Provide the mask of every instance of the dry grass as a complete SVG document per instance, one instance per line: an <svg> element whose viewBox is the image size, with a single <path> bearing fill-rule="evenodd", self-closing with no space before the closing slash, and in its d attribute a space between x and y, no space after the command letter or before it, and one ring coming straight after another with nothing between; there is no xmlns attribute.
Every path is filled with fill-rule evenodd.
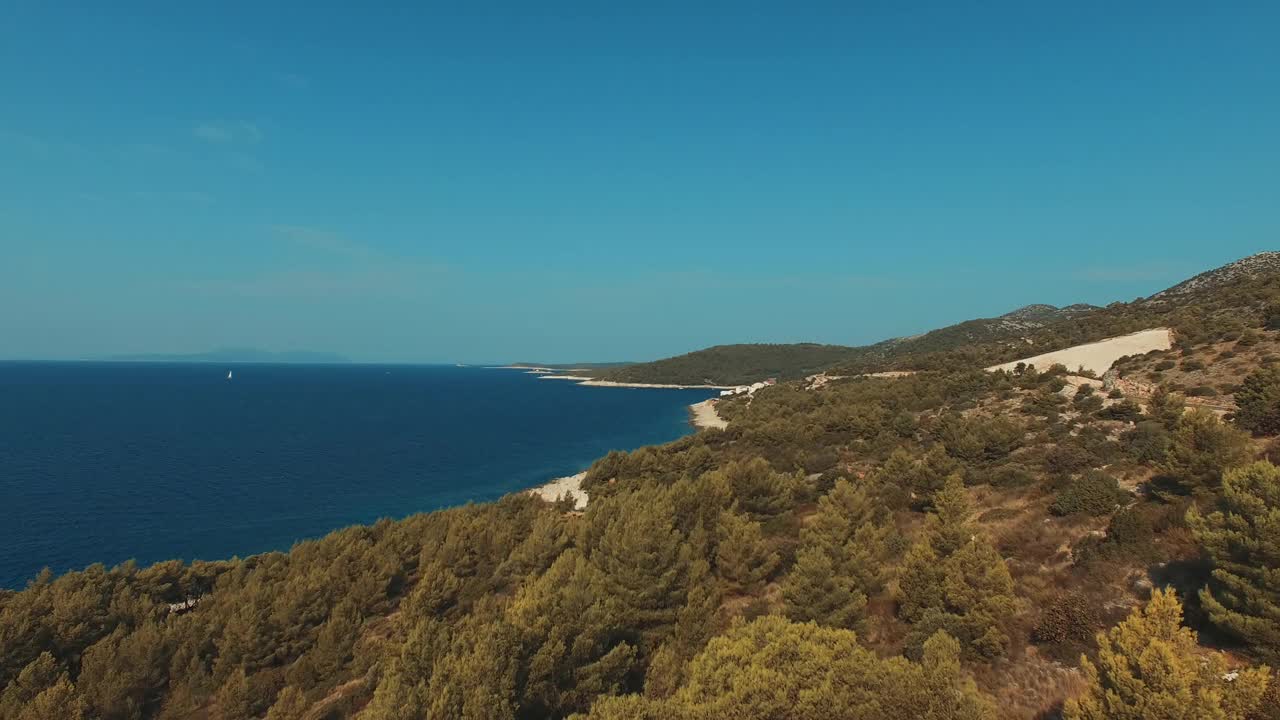
<svg viewBox="0 0 1280 720"><path fill-rule="evenodd" d="M1038 720L1056 718L1064 701L1083 692L1085 688L1084 679L1077 668L1044 657L1033 647L1027 647L1020 657L979 670L975 675L980 686L996 698L1000 717L1009 720Z"/></svg>

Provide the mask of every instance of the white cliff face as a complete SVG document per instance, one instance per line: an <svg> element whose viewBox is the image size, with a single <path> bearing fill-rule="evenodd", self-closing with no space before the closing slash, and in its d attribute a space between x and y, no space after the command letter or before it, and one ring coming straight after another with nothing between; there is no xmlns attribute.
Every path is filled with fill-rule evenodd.
<svg viewBox="0 0 1280 720"><path fill-rule="evenodd" d="M1020 363L1043 371L1055 364L1061 364L1073 373L1082 367L1101 376L1109 370L1116 360L1123 356L1144 354L1153 350L1168 350L1172 345L1172 332L1167 328L1157 328L1077 346L1005 363L987 368L990 371L1004 370L1011 371Z"/></svg>

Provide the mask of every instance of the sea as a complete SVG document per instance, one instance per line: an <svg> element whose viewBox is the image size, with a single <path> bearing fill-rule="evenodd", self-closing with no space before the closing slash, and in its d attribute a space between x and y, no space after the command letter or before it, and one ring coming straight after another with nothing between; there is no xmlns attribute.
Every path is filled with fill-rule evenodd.
<svg viewBox="0 0 1280 720"><path fill-rule="evenodd" d="M607 452L674 440L692 431L687 406L713 395L709 390L587 387L565 380L544 380L520 370L449 366L102 363L4 363L0 365L0 588L20 589L46 566L58 574L101 562L109 567L132 558L143 565L170 558L214 560L278 550L339 528L496 498L580 471Z"/></svg>

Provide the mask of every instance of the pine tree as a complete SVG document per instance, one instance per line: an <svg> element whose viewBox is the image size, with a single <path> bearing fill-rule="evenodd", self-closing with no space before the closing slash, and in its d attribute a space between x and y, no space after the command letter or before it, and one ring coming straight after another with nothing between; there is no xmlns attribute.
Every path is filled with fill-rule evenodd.
<svg viewBox="0 0 1280 720"><path fill-rule="evenodd" d="M961 476L957 472L947 477L943 485L933 496L932 503L935 512L931 518L931 526L928 530L931 537L931 542L939 555L947 556L959 549L973 535L973 529L969 523L972 513L972 507Z"/></svg>
<svg viewBox="0 0 1280 720"><path fill-rule="evenodd" d="M1148 402L1147 407L1147 414L1153 420L1159 423L1169 430L1174 430L1185 411L1185 398L1179 394L1170 392L1162 385L1157 387Z"/></svg>
<svg viewBox="0 0 1280 720"><path fill-rule="evenodd" d="M669 698L622 697L601 699L584 720L753 720L851 718L875 718L879 720L989 720L997 716L993 703L960 668L957 644L942 634L928 641L922 663L909 662L899 657L883 659L859 644L855 632L807 623L797 623L775 616L765 616L748 623L740 623L710 642L689 664L685 683Z"/></svg>
<svg viewBox="0 0 1280 720"><path fill-rule="evenodd" d="M1234 416L1237 425L1258 435L1271 435L1280 434L1280 366L1270 365L1258 369L1245 378L1240 387L1234 394L1238 409Z"/></svg>
<svg viewBox="0 0 1280 720"><path fill-rule="evenodd" d="M37 695L17 714L13 716L14 720L50 720L54 718L61 720L88 720L89 714L87 706L65 674L61 674L50 687Z"/></svg>
<svg viewBox="0 0 1280 720"><path fill-rule="evenodd" d="M680 611L672 634L653 655L645 676L644 691L648 697L668 697L682 683L687 662L695 656L716 633L718 629L717 617L721 603L720 585L716 581L706 560L698 558L690 563L690 578L687 604Z"/></svg>
<svg viewBox="0 0 1280 720"><path fill-rule="evenodd" d="M1064 713L1066 720L1246 720L1258 706L1268 683L1266 668L1248 669L1226 676L1227 666L1221 653L1200 653L1195 632L1181 626L1182 608L1172 590L1156 590L1146 607L1135 610L1123 623L1097 636L1099 647L1097 665L1082 656L1081 666L1089 687L1082 696L1068 701Z"/></svg>
<svg viewBox="0 0 1280 720"><path fill-rule="evenodd" d="M7 685L0 694L0 717L5 719L17 717L22 708L32 701L35 697L54 686L63 674L52 654L44 651L34 660L25 666L14 680Z"/></svg>
<svg viewBox="0 0 1280 720"><path fill-rule="evenodd" d="M344 600L335 607L326 623L321 626L314 646L290 668L287 674L289 682L304 687L315 687L327 684L331 685L340 679L339 672L351 662L355 643L363 620L352 600Z"/></svg>
<svg viewBox="0 0 1280 720"><path fill-rule="evenodd" d="M1280 469L1263 460L1228 472L1224 480L1219 510L1204 517L1194 506L1188 513L1188 522L1196 538L1214 564L1213 585L1199 593L1202 603L1213 623L1237 636L1274 660L1280 661Z"/></svg>
<svg viewBox="0 0 1280 720"><path fill-rule="evenodd" d="M908 622L916 622L922 619L928 610L941 607L943 603L943 583L945 575L937 554L927 539L914 543L907 553L898 580L898 616Z"/></svg>
<svg viewBox="0 0 1280 720"><path fill-rule="evenodd" d="M436 662L424 696L425 706L423 714L418 717L466 720L514 720L519 702L517 676L521 662L519 631L506 622L489 620L473 615L461 621L450 639L450 647Z"/></svg>
<svg viewBox="0 0 1280 720"><path fill-rule="evenodd" d="M837 571L837 565L829 555L817 546L800 549L795 563L783 583L783 593L787 616L796 621L812 621L824 626L853 629L859 626L864 618L867 597L855 585L852 578Z"/></svg>
<svg viewBox="0 0 1280 720"><path fill-rule="evenodd" d="M992 545L984 537L974 537L947 559L944 570L943 589L944 601L943 610L956 620L944 622L942 627L959 640L970 654L982 658L993 658L1002 655L1009 640L1002 627L1017 611L1013 580L1003 559ZM932 635L933 631L923 627L922 632L926 635Z"/></svg>
<svg viewBox="0 0 1280 720"><path fill-rule="evenodd" d="M379 682L371 701L359 716L360 720L417 720L425 716L425 685L431 676L413 676L406 674L398 661L393 661Z"/></svg>
<svg viewBox="0 0 1280 720"><path fill-rule="evenodd" d="M268 712L265 720L303 720L304 716L310 707L302 691L295 687L289 686L282 690Z"/></svg>
<svg viewBox="0 0 1280 720"><path fill-rule="evenodd" d="M948 478L959 471L961 465L953 458L947 454L946 450L940 443L932 447L922 457L914 470L912 485L917 501L927 507L930 506L936 493L944 486Z"/></svg>
<svg viewBox="0 0 1280 720"><path fill-rule="evenodd" d="M886 510L861 487L857 487L842 478L819 501L818 511L801 532L802 547L818 547L831 559L840 574L850 576L861 591L868 596L878 592L882 587L887 564L889 527Z"/></svg>
<svg viewBox="0 0 1280 720"><path fill-rule="evenodd" d="M132 718L149 714L160 704L168 679L166 670L170 656L160 627L148 622L130 634L122 628L87 649L81 662L81 672L77 680L78 688L90 702L93 710L105 720Z"/></svg>
<svg viewBox="0 0 1280 720"><path fill-rule="evenodd" d="M217 720L249 720L252 716L251 698L247 678L243 668L237 668L226 680L216 695L213 711L210 715Z"/></svg>
<svg viewBox="0 0 1280 720"><path fill-rule="evenodd" d="M776 516L789 509L792 503L797 483L796 477L774 471L765 459L757 457L747 461L735 461L710 474L710 481L718 484L727 489L732 500L737 502L741 510L758 520L765 520Z"/></svg>
<svg viewBox="0 0 1280 720"><path fill-rule="evenodd" d="M518 657L526 675L518 690L518 704L534 717L560 717L573 712L586 710L595 694L616 692L624 688L635 667L635 627L616 616L611 599L602 590L604 579L599 571L575 550L567 550L543 575L522 588L505 613L505 620L514 630L519 642Z"/></svg>
<svg viewBox="0 0 1280 720"><path fill-rule="evenodd" d="M721 512L718 531L719 540L716 549L716 569L732 591L743 593L754 593L772 573L779 563L778 553L770 551L764 543L760 524L752 521L746 516L732 510Z"/></svg>
<svg viewBox="0 0 1280 720"><path fill-rule="evenodd" d="M917 463L915 456L902 446L896 447L882 465L870 476L870 480L876 487L877 494L892 508L899 509L907 507L915 490L915 483Z"/></svg>
<svg viewBox="0 0 1280 720"><path fill-rule="evenodd" d="M673 525L674 509L666 493L661 488L650 488L616 498L609 498L607 502L624 504L625 510L612 517L600 537L598 545L590 551L590 562L601 572L602 586L620 619L636 630L650 630L670 625L685 602L690 550L684 546L684 538Z"/></svg>
<svg viewBox="0 0 1280 720"><path fill-rule="evenodd" d="M1003 559L986 538L978 534L970 522L971 508L967 493L958 474L953 474L934 496L935 512L929 516L923 537L908 551L898 582L898 616L914 625L909 645L913 652L920 652L925 641L937 631L944 631L960 642L968 656L986 659L1001 655L1009 639L1002 628L1016 612L1017 605L1012 578Z"/></svg>
<svg viewBox="0 0 1280 720"><path fill-rule="evenodd" d="M1249 461L1251 454L1251 446L1248 438L1240 431L1223 423L1212 413L1206 410L1194 409L1183 415L1177 425L1169 451L1161 469L1175 479L1186 489L1200 494L1216 492L1220 488L1224 471Z"/></svg>

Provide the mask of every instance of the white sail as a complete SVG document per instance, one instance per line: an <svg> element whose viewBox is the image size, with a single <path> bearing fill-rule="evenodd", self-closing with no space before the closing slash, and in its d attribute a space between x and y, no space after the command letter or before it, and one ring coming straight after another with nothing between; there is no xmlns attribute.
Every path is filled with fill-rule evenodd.
<svg viewBox="0 0 1280 720"><path fill-rule="evenodd" d="M231 380L232 378L232 371L229 371L227 375L227 380Z"/></svg>

